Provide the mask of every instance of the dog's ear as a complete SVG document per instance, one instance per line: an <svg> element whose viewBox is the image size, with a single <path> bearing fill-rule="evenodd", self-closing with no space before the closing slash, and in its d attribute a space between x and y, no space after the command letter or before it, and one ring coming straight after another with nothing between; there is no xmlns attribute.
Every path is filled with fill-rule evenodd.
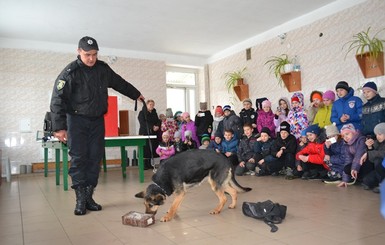
<svg viewBox="0 0 385 245"><path fill-rule="evenodd" d="M146 192L142 191L136 194L135 195L136 198L144 198L145 194L145 193Z"/></svg>
<svg viewBox="0 0 385 245"><path fill-rule="evenodd" d="M161 194L156 194L158 195L154 196L153 200L154 204L159 205L163 205L165 200L166 200L166 196Z"/></svg>

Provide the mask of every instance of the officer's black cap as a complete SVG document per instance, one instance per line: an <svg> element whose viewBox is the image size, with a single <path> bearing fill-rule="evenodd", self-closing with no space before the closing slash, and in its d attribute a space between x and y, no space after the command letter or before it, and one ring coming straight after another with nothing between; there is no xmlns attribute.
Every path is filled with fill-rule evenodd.
<svg viewBox="0 0 385 245"><path fill-rule="evenodd" d="M94 38L87 36L85 36L79 40L78 48L83 49L85 51L95 50L99 50L97 42Z"/></svg>

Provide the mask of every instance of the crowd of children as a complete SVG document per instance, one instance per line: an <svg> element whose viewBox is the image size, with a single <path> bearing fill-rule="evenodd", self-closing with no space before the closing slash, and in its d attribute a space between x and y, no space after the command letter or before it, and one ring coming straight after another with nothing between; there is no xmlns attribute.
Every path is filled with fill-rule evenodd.
<svg viewBox="0 0 385 245"><path fill-rule="evenodd" d="M233 165L233 170L236 175L255 175L259 177L267 175L285 175L287 179L301 178L305 180L320 179L325 183L333 183L340 187L345 187L360 182L364 189L379 193L379 186L385 177L385 99L378 94L377 87L374 82L368 82L362 87L363 96L368 101L364 104L360 98L354 95L354 90L345 81L341 81L336 84L335 91L313 91L310 96L310 105L305 108L304 95L300 92L295 92L290 99L280 97L276 111L272 111L272 102L265 98L256 100L257 109L253 108L252 100L246 98L243 102L243 107L238 116L229 105L215 106L214 117L208 109L206 102L200 103L200 109L193 122L188 112L177 112L173 118L170 108L161 122L162 140L156 151L162 162L173 155L191 149L198 149L212 150L227 157Z"/></svg>

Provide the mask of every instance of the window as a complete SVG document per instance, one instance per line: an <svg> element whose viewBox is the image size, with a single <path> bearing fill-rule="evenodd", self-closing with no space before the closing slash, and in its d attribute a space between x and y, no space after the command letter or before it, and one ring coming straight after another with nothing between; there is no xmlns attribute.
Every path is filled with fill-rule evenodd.
<svg viewBox="0 0 385 245"><path fill-rule="evenodd" d="M196 89L197 71L192 69L172 68L170 67L166 73L167 99L167 108L171 108L174 113L177 111L188 112L192 115L196 115Z"/></svg>

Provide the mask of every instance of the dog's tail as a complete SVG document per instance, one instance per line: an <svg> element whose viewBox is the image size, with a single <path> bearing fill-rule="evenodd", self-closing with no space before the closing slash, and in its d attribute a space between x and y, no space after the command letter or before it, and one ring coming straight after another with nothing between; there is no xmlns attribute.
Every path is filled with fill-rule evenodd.
<svg viewBox="0 0 385 245"><path fill-rule="evenodd" d="M248 187L244 187L239 184L235 178L235 175L231 169L231 177L230 184L233 188L237 190L237 192L248 192L252 190L252 188Z"/></svg>

